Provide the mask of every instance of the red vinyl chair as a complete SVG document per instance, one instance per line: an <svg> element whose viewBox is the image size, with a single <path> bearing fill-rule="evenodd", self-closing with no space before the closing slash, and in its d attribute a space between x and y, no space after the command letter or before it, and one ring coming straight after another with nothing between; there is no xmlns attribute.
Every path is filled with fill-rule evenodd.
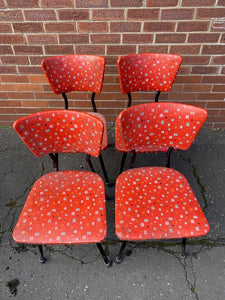
<svg viewBox="0 0 225 300"><path fill-rule="evenodd" d="M209 225L187 180L181 173L172 169L164 167L144 167L142 168L131 169L120 174L116 181L115 214L116 233L119 239L124 240L117 258L117 262L122 262L126 241L156 239L163 239L182 238L182 257L185 257L186 238L202 236L208 233L209 229ZM158 147L166 147L186 150L190 147L199 131L207 116L207 111L204 109L188 105L173 103L150 103L139 105L128 108L121 112L116 121L116 146L117 150L127 152L151 152L152 145Z"/></svg>
<svg viewBox="0 0 225 300"><path fill-rule="evenodd" d="M91 103L93 108L93 112L88 112L103 121L104 127L103 138L101 148L102 151L106 149L108 145L108 139L106 122L105 117L101 114L97 112L95 101L95 94L101 92L104 78L105 58L100 56L92 55L62 55L64 56L59 56L47 58L42 60L41 64L44 72L54 93L57 94L62 94L64 101L65 105L65 109L68 109L68 99L67 94L71 92L91 92ZM101 166L105 179L107 185L110 185L103 159L101 153L99 157Z"/></svg>
<svg viewBox="0 0 225 300"><path fill-rule="evenodd" d="M173 84L180 66L182 62L182 57L178 55L171 54L155 53L142 53L138 54L134 54L119 57L117 64L118 65L120 84L122 93L126 93L128 96L128 102L127 107L130 107L132 103L132 92L155 91L155 102L158 102L159 96L161 92L169 92ZM166 152L170 151L168 147L155 147L151 147L152 152ZM126 159L127 155L128 154L124 153L122 159L120 169L120 173L122 172Z"/></svg>
<svg viewBox="0 0 225 300"><path fill-rule="evenodd" d="M105 194L104 183L100 176L92 172L86 171L59 171L44 175L35 182L27 198L17 223L13 232L13 238L17 243L30 244L37 244L40 252L40 262L44 263L46 259L43 254L42 244L71 244L96 243L107 266L112 265L105 253L101 243L104 239L106 235L106 217ZM48 154L55 157L55 153L64 153L79 152L96 157L100 155L103 133L103 122L94 116L87 113L67 110L55 110L53 111L43 112L30 115L17 120L14 124L15 130L34 155L38 157Z"/></svg>
<svg viewBox="0 0 225 300"><path fill-rule="evenodd" d="M131 92L150 91L156 91L155 102L158 102L158 99L161 92L169 92L173 84L182 61L182 57L178 55L161 53L140 53L138 54L133 54L119 57L117 62L119 73L120 84L122 93L127 94L128 96L128 107L131 107L132 99Z"/></svg>

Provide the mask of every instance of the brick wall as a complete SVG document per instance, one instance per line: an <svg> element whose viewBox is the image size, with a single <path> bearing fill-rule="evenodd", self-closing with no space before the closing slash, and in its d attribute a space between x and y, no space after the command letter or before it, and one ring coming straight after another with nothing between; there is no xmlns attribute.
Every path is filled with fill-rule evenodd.
<svg viewBox="0 0 225 300"><path fill-rule="evenodd" d="M0 125L12 125L13 121L24 115L47 109L62 108L63 102L60 96L53 94L44 76L40 63L43 58L57 55L70 54L98 54L106 57L106 70L103 91L96 97L98 110L105 115L109 124L115 123L115 118L125 106L127 97L120 92L116 62L119 56L128 54L146 52L161 52L179 54L183 56L183 62L172 90L161 95L160 100L178 101L207 108L209 113L206 126L212 128L225 128L225 0L67 0L0 0L0 121ZM91 110L90 102L85 100L90 96L85 93L71 94L69 103L70 107L74 107L74 99L81 109ZM134 95L135 104L154 99L153 93L138 93Z"/></svg>

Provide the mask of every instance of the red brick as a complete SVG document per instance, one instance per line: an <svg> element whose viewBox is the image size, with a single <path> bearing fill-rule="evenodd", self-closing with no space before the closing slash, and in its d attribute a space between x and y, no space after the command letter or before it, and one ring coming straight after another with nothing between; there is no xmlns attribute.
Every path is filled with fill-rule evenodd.
<svg viewBox="0 0 225 300"><path fill-rule="evenodd" d="M0 120L1 118L1 122L4 121L8 121L8 122L17 120L18 118L18 116L16 115L1 115Z"/></svg>
<svg viewBox="0 0 225 300"><path fill-rule="evenodd" d="M77 20L89 20L89 12L88 10L70 9L60 10L59 8L58 12L59 20L70 20L68 21Z"/></svg>
<svg viewBox="0 0 225 300"><path fill-rule="evenodd" d="M74 7L74 1L72 0L41 0L41 4L42 8L63 8L67 7L72 8Z"/></svg>
<svg viewBox="0 0 225 300"><path fill-rule="evenodd" d="M162 9L161 16L161 20L188 20L193 19L194 11L194 9L186 9L178 8L176 9Z"/></svg>
<svg viewBox="0 0 225 300"><path fill-rule="evenodd" d="M206 108L219 108L217 107L221 108L225 108L225 101L211 101L207 102Z"/></svg>
<svg viewBox="0 0 225 300"><path fill-rule="evenodd" d="M32 83L48 83L48 81L45 75L29 75L29 82Z"/></svg>
<svg viewBox="0 0 225 300"><path fill-rule="evenodd" d="M209 19L216 18L218 21L218 18L224 18L225 14L225 8L214 8L210 7L212 8L198 8L197 10L196 19Z"/></svg>
<svg viewBox="0 0 225 300"><path fill-rule="evenodd" d="M120 42L120 34L92 34L90 35L91 43L96 44L116 44L114 43L119 44Z"/></svg>
<svg viewBox="0 0 225 300"><path fill-rule="evenodd" d="M222 67L221 74L225 74L225 67Z"/></svg>
<svg viewBox="0 0 225 300"><path fill-rule="evenodd" d="M220 54L225 54L225 49L224 45L203 45L202 54L213 54L211 55Z"/></svg>
<svg viewBox="0 0 225 300"><path fill-rule="evenodd" d="M19 73L24 74L42 74L43 72L42 67L40 66L19 66L18 69Z"/></svg>
<svg viewBox="0 0 225 300"><path fill-rule="evenodd" d="M59 37L59 43L62 44L74 44L76 43L81 44L85 44L89 43L89 38L88 34L60 34Z"/></svg>
<svg viewBox="0 0 225 300"><path fill-rule="evenodd" d="M219 67L207 66L196 66L192 67L191 75L192 74L217 74L219 70Z"/></svg>
<svg viewBox="0 0 225 300"><path fill-rule="evenodd" d="M118 70L116 65L112 66L114 65L109 66L111 65L106 65L105 68L105 74L115 74L119 71Z"/></svg>
<svg viewBox="0 0 225 300"><path fill-rule="evenodd" d="M0 50L0 54L2 55L13 54L12 48L10 44L10 46L8 45L1 45Z"/></svg>
<svg viewBox="0 0 225 300"><path fill-rule="evenodd" d="M56 20L56 15L54 10L24 10L25 19L28 21L43 21Z"/></svg>
<svg viewBox="0 0 225 300"><path fill-rule="evenodd" d="M111 85L104 85L102 91L104 93L110 93L108 92L112 93L115 92L119 92L121 91L120 86L119 84L115 84Z"/></svg>
<svg viewBox="0 0 225 300"><path fill-rule="evenodd" d="M178 0L165 0L161 1L155 0L147 0L146 5L148 7L168 7L177 6L178 2Z"/></svg>
<svg viewBox="0 0 225 300"><path fill-rule="evenodd" d="M42 47L40 46L36 46L20 45L21 46L14 45L14 50L16 55L23 54L23 55L28 54L28 55L31 54L41 55L43 54Z"/></svg>
<svg viewBox="0 0 225 300"><path fill-rule="evenodd" d="M17 73L16 66L0 66L0 74L15 74Z"/></svg>
<svg viewBox="0 0 225 300"><path fill-rule="evenodd" d="M0 32L5 33L11 33L12 31L10 24L2 23L0 23Z"/></svg>
<svg viewBox="0 0 225 300"><path fill-rule="evenodd" d="M21 106L21 102L20 101L8 100L0 100L0 107L17 107Z"/></svg>
<svg viewBox="0 0 225 300"><path fill-rule="evenodd" d="M23 107L48 107L47 102L48 101L43 100L35 101L34 99L33 101L31 100L32 101L26 100L22 100L21 103Z"/></svg>
<svg viewBox="0 0 225 300"><path fill-rule="evenodd" d="M28 44L54 44L58 43L57 38L58 37L54 34L37 34L33 35L27 35Z"/></svg>
<svg viewBox="0 0 225 300"><path fill-rule="evenodd" d="M60 108L60 109L64 108L64 101L62 100L60 101L48 101L47 104L49 108ZM74 107L74 105L72 105L73 101L69 100L69 105L70 107Z"/></svg>
<svg viewBox="0 0 225 300"><path fill-rule="evenodd" d="M8 95L9 93L9 98L12 99L32 99L34 98L34 94L30 92L9 92ZM14 105L17 106L19 105Z"/></svg>
<svg viewBox="0 0 225 300"><path fill-rule="evenodd" d="M1 115L6 115L10 114L15 115L16 113L16 109L11 107L9 108L2 108L1 106L0 113L0 118L1 120Z"/></svg>
<svg viewBox="0 0 225 300"><path fill-rule="evenodd" d="M39 0L15 0L17 1L13 0L7 0L8 8L35 8L39 7Z"/></svg>
<svg viewBox="0 0 225 300"><path fill-rule="evenodd" d="M218 31L220 32L225 30L225 21L220 20L218 21L212 21L211 26L211 31Z"/></svg>
<svg viewBox="0 0 225 300"><path fill-rule="evenodd" d="M210 56L197 56L193 55L195 56L182 56L183 60L182 64L185 65L208 65L210 60Z"/></svg>
<svg viewBox="0 0 225 300"><path fill-rule="evenodd" d="M40 66L41 64L42 59L48 58L49 56L50 55L42 56L35 56L29 55L30 64L32 65L36 65Z"/></svg>
<svg viewBox="0 0 225 300"><path fill-rule="evenodd" d="M50 99L62 99L63 102L65 100L63 100L61 95L57 95L52 92L52 90L48 92L46 92L42 93L44 92L39 93L41 92L36 92L34 93L35 97L35 99L41 100L45 99L49 100Z"/></svg>
<svg viewBox="0 0 225 300"><path fill-rule="evenodd" d="M78 22L77 26L78 30L78 32L99 32L103 33L104 32L108 32L108 24L105 22Z"/></svg>
<svg viewBox="0 0 225 300"><path fill-rule="evenodd" d="M127 19L130 20L137 20L135 19L142 20L148 20L159 19L159 9L147 9L142 8L138 9L128 9L127 14Z"/></svg>
<svg viewBox="0 0 225 300"><path fill-rule="evenodd" d="M0 84L0 91L15 91L15 85L13 84Z"/></svg>
<svg viewBox="0 0 225 300"><path fill-rule="evenodd" d="M168 53L168 45L143 45L142 47L142 45L138 47L138 52L141 53L154 53L152 52L161 53Z"/></svg>
<svg viewBox="0 0 225 300"><path fill-rule="evenodd" d="M1 75L1 78L2 82L8 82L17 83L21 83L28 82L28 77L24 75Z"/></svg>
<svg viewBox="0 0 225 300"><path fill-rule="evenodd" d="M205 85L199 85L195 84L189 85L185 84L183 88L183 91L186 92L191 92L195 93L200 92L211 92L212 86L213 85L209 85L203 84Z"/></svg>
<svg viewBox="0 0 225 300"><path fill-rule="evenodd" d="M225 92L225 85L221 84L223 85L214 85L212 91L215 92Z"/></svg>
<svg viewBox="0 0 225 300"><path fill-rule="evenodd" d="M182 55L185 54L191 55L192 54L199 54L200 49L200 45L186 45L180 46L182 45L171 45L170 49L170 53L174 53Z"/></svg>
<svg viewBox="0 0 225 300"><path fill-rule="evenodd" d="M6 8L6 5L4 0L0 0L0 8Z"/></svg>
<svg viewBox="0 0 225 300"><path fill-rule="evenodd" d="M108 0L76 0L76 7L79 8L101 8L108 7Z"/></svg>
<svg viewBox="0 0 225 300"><path fill-rule="evenodd" d="M73 46L71 45L53 45L51 46L47 46L43 47L45 48L45 54L48 55L58 55L69 54L73 54L74 50L73 52Z"/></svg>
<svg viewBox="0 0 225 300"><path fill-rule="evenodd" d="M224 84L225 82L225 76L219 76L217 75L213 76L207 75L203 77L202 82L203 83L207 83L220 84Z"/></svg>
<svg viewBox="0 0 225 300"><path fill-rule="evenodd" d="M203 6L214 6L216 1L217 0L182 0L182 6L190 7Z"/></svg>
<svg viewBox="0 0 225 300"><path fill-rule="evenodd" d="M78 54L87 54L100 55L104 55L105 53L105 46L103 45L76 45L75 47L77 55Z"/></svg>
<svg viewBox="0 0 225 300"><path fill-rule="evenodd" d="M21 44L25 43L25 39L22 35L14 34L0 34L0 44Z"/></svg>
<svg viewBox="0 0 225 300"><path fill-rule="evenodd" d="M120 32L118 33L125 32L140 32L141 30L141 23L139 22L110 22L110 31L113 32Z"/></svg>
<svg viewBox="0 0 225 300"><path fill-rule="evenodd" d="M159 21L161 22L145 22L144 25L144 32L174 32L175 26L175 22L163 22Z"/></svg>
<svg viewBox="0 0 225 300"><path fill-rule="evenodd" d="M27 91L25 92L32 91L42 91L43 89L42 90L42 85L40 84L36 84L32 83L34 84L29 83L25 84L23 83L21 84L15 84L15 87L17 91Z"/></svg>
<svg viewBox="0 0 225 300"><path fill-rule="evenodd" d="M120 45L116 46L112 45L108 45L110 46L107 46L107 54L110 55L121 55L132 54L136 52L136 47L132 45L126 46L128 45Z"/></svg>
<svg viewBox="0 0 225 300"><path fill-rule="evenodd" d="M14 29L14 32L32 32L34 33L43 32L43 27L42 23L22 22L24 23L14 23L12 24Z"/></svg>
<svg viewBox="0 0 225 300"><path fill-rule="evenodd" d="M224 0L218 0L217 2L217 6L225 6L225 4Z"/></svg>
<svg viewBox="0 0 225 300"><path fill-rule="evenodd" d="M15 108L16 113L20 115L21 114L27 115L37 113L41 111L45 111L49 110L49 109L45 107L43 108L40 107L36 108L19 107L18 107Z"/></svg>
<svg viewBox="0 0 225 300"><path fill-rule="evenodd" d="M101 20L105 21L112 20L123 20L124 18L124 10L120 9L114 10L116 9L102 9L98 10L93 10L92 15L92 19L95 20Z"/></svg>
<svg viewBox="0 0 225 300"><path fill-rule="evenodd" d="M224 65L225 63L225 56L214 56L216 57L212 57L212 64Z"/></svg>
<svg viewBox="0 0 225 300"><path fill-rule="evenodd" d="M202 77L203 76L182 76L178 75L175 80L175 83L181 83L185 84L196 83L201 83Z"/></svg>
<svg viewBox="0 0 225 300"><path fill-rule="evenodd" d="M225 34L222 34L220 41L220 43L225 43Z"/></svg>
<svg viewBox="0 0 225 300"><path fill-rule="evenodd" d="M181 65L181 67L179 69L179 74L183 75L188 74L190 74L191 67L189 66Z"/></svg>
<svg viewBox="0 0 225 300"><path fill-rule="evenodd" d="M219 38L219 33L190 33L188 38L188 42L191 43L217 43Z"/></svg>
<svg viewBox="0 0 225 300"><path fill-rule="evenodd" d="M196 94L194 93L171 93L171 91L168 95L168 100L173 100L171 101L178 100L190 100L188 101L193 100L191 101L195 100L196 100Z"/></svg>
<svg viewBox="0 0 225 300"><path fill-rule="evenodd" d="M123 43L126 44L139 44L152 43L153 41L153 34L143 34L139 33L141 34L136 35L138 34L123 34Z"/></svg>
<svg viewBox="0 0 225 300"><path fill-rule="evenodd" d="M0 20L3 21L8 21L6 22L14 21L12 22L18 21L22 21L24 20L23 15L21 10L16 9L14 10L4 10L6 11L2 10L0 12Z"/></svg>
<svg viewBox="0 0 225 300"><path fill-rule="evenodd" d="M4 56L2 57L1 58L2 64L6 64L8 65L12 64L19 65L27 65L28 63L28 58L25 56Z"/></svg>
<svg viewBox="0 0 225 300"><path fill-rule="evenodd" d="M177 27L177 31L180 32L184 32L201 31L207 31L209 27L210 23L211 22L203 21L187 21L183 22L179 22Z"/></svg>
<svg viewBox="0 0 225 300"><path fill-rule="evenodd" d="M75 23L73 22L58 22L56 23L52 22L50 23L46 23L44 24L46 32L73 32L77 31L75 29Z"/></svg>
<svg viewBox="0 0 225 300"><path fill-rule="evenodd" d="M201 100L224 100L224 93L199 93L198 96L198 98L196 99Z"/></svg>
<svg viewBox="0 0 225 300"><path fill-rule="evenodd" d="M186 38L186 34L181 34L169 33L165 33L163 34L156 34L156 43L170 43L168 44L175 43L184 43Z"/></svg>

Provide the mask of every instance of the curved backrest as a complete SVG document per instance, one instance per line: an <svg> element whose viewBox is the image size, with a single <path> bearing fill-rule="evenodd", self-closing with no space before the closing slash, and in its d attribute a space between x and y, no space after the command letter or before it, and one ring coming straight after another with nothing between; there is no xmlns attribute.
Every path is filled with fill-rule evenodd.
<svg viewBox="0 0 225 300"><path fill-rule="evenodd" d="M135 54L119 57L117 64L118 64L119 74L121 89L122 93L128 93L138 91L151 91L151 90L163 92L168 92L172 86L182 61L181 56L177 55L170 54L152 53L143 53L139 54Z"/></svg>
<svg viewBox="0 0 225 300"><path fill-rule="evenodd" d="M42 156L49 153L72 152L80 152L89 154L93 156L98 157L100 153L103 131L103 122L94 116L84 112L60 110L41 112L24 117L14 122L13 126L15 130L35 156Z"/></svg>
<svg viewBox="0 0 225 300"><path fill-rule="evenodd" d="M147 153L148 151L147 146L155 145L160 146L173 147L177 149L185 150L190 147L207 117L207 110L194 106L177 103L163 102L159 103L150 103L133 106L122 111L117 118L116 123L116 147L118 151L129 152L136 149L140 150L142 146Z"/></svg>
<svg viewBox="0 0 225 300"><path fill-rule="evenodd" d="M55 94L66 93L74 91L88 91L96 93L101 93L104 76L105 58L100 56L90 55L65 55L63 56L59 56L43 59L41 63L42 67L52 89Z"/></svg>

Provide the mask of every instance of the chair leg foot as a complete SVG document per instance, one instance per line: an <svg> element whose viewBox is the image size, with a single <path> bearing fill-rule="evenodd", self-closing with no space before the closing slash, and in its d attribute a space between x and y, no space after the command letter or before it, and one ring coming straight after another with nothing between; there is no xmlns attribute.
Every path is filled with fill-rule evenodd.
<svg viewBox="0 0 225 300"><path fill-rule="evenodd" d="M113 266L112 265L112 261L110 260L109 259L106 254L103 248L101 243L96 243L97 246L102 256L106 266L109 267Z"/></svg>
<svg viewBox="0 0 225 300"><path fill-rule="evenodd" d="M182 239L181 252L180 258L181 257L183 259L185 259L187 255L186 250L186 244L187 240L188 239L184 238Z"/></svg>
<svg viewBox="0 0 225 300"><path fill-rule="evenodd" d="M38 247L40 255L39 261L42 265L43 264L46 262L46 259L43 254L43 249L42 245L38 245Z"/></svg>
<svg viewBox="0 0 225 300"><path fill-rule="evenodd" d="M116 258L116 263L119 264L123 261L124 257L124 252L126 245L127 242L125 241L123 241L119 252Z"/></svg>

